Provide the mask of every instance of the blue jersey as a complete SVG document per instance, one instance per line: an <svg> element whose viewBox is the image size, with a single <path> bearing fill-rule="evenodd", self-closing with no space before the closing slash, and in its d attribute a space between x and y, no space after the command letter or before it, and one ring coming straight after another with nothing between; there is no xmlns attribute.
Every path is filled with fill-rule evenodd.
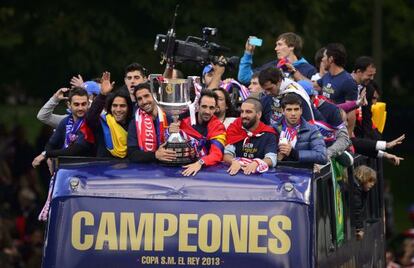
<svg viewBox="0 0 414 268"><path fill-rule="evenodd" d="M326 97L334 102L334 103L339 104L343 103L349 100L357 100L358 96L358 87L356 82L349 73L344 70L340 73L334 76L328 72L319 80L317 82L322 89L322 94Z"/></svg>
<svg viewBox="0 0 414 268"><path fill-rule="evenodd" d="M263 159L268 154L276 154L277 143L276 141L275 134L264 132L262 136L258 137L250 137L245 143L243 140L238 142L235 144L236 156L248 158L252 159L257 158Z"/></svg>

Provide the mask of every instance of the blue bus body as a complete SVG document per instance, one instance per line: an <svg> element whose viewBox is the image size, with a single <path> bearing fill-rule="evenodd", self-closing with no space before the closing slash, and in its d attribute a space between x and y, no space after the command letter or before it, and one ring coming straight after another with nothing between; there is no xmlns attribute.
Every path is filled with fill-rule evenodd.
<svg viewBox="0 0 414 268"><path fill-rule="evenodd" d="M107 161L107 162L61 164L56 175L44 250L42 267L170 267L174 266L259 267L334 267L338 263L346 264L370 263L372 259L363 257L363 252L353 252L357 243L350 234L351 227L347 227L346 243L338 246L335 242L331 213L323 208L325 195L320 189L328 191L329 180L324 178L330 174L316 178L310 168L283 166L260 175L248 176L241 174L229 176L224 165L206 168L193 177L182 177L180 167L169 167L152 164L137 164ZM372 235L376 237L382 225L381 220ZM379 239L377 252L381 252L383 240ZM378 255L374 263L381 263L383 256Z"/></svg>

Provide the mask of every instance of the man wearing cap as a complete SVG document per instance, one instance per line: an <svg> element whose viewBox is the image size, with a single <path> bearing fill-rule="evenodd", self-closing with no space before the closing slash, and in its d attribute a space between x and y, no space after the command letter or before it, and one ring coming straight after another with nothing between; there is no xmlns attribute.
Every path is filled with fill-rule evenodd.
<svg viewBox="0 0 414 268"><path fill-rule="evenodd" d="M223 160L231 166L227 171L230 175L236 175L241 168L246 175L258 172L262 173L268 170L268 168L276 166L276 149L277 151L276 134L274 129L264 124L260 119L262 112L261 102L257 99L249 97L241 106L241 115L227 128L228 144L225 148Z"/></svg>

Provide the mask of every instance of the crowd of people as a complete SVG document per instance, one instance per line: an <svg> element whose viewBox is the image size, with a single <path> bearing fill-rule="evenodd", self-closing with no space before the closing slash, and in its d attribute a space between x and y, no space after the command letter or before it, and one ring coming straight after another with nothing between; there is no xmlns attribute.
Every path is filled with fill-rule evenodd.
<svg viewBox="0 0 414 268"><path fill-rule="evenodd" d="M167 138L174 133L180 133L193 147L196 157L193 162L183 166L182 176L194 176L204 167L223 162L228 165L227 171L230 175L262 173L284 161L315 164L315 170L333 160L346 167L352 166L355 153L375 158L384 158L397 167L404 158L388 152L406 139L404 134L390 142L382 140L381 131L372 121L372 108L382 94L374 79L376 70L374 60L366 55L357 58L350 73L345 69L347 56L345 47L338 43L330 43L316 52L313 65L301 55L303 41L299 35L289 32L276 37L276 58L261 66L253 68L255 46L246 41L244 54L240 60L237 79L223 77L226 67L224 58L220 58L219 62L207 65L203 70L200 83L194 80L196 110L180 116L178 123L158 105L153 96L147 70L141 64L133 63L124 68L124 86L115 88L109 72L103 72L102 77L85 82L80 75L73 77L70 82L72 88L60 88L40 110L36 118L55 129L45 146L32 161L33 167L47 167L43 162L50 164L50 159L60 156L83 156L125 159L134 163L164 162L175 161L178 156L175 150L166 147ZM47 219L48 204L41 211L38 201L35 206L33 200L41 197L30 186L30 178L23 189L10 202L10 206L21 206L24 226L18 226L25 236L20 238L22 243L37 243L40 230L33 215L42 211L38 217L41 221ZM376 182L376 173L371 169L362 165L355 173L356 197L357 209L354 213L356 235L359 239L363 237L363 212L365 195ZM15 262L21 257L16 245L8 244L7 233L0 237L4 256ZM63 100L67 105L67 115L54 114L55 109ZM182 78L183 74L171 65L171 78ZM408 265L395 256L393 264ZM45 170L41 176L50 178L54 171L50 168L48 176ZM2 216L0 225L7 225L7 216ZM407 258L412 263L414 254ZM8 179L2 177L4 186Z"/></svg>

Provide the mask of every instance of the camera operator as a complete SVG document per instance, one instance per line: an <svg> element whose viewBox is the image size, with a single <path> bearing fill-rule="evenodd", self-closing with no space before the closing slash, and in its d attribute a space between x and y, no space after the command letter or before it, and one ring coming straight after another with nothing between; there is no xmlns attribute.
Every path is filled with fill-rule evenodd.
<svg viewBox="0 0 414 268"><path fill-rule="evenodd" d="M214 89L219 87L222 81L222 77L225 71L225 66L227 63L225 57L221 55L217 63L212 63L204 67L202 74L202 81L207 89Z"/></svg>

